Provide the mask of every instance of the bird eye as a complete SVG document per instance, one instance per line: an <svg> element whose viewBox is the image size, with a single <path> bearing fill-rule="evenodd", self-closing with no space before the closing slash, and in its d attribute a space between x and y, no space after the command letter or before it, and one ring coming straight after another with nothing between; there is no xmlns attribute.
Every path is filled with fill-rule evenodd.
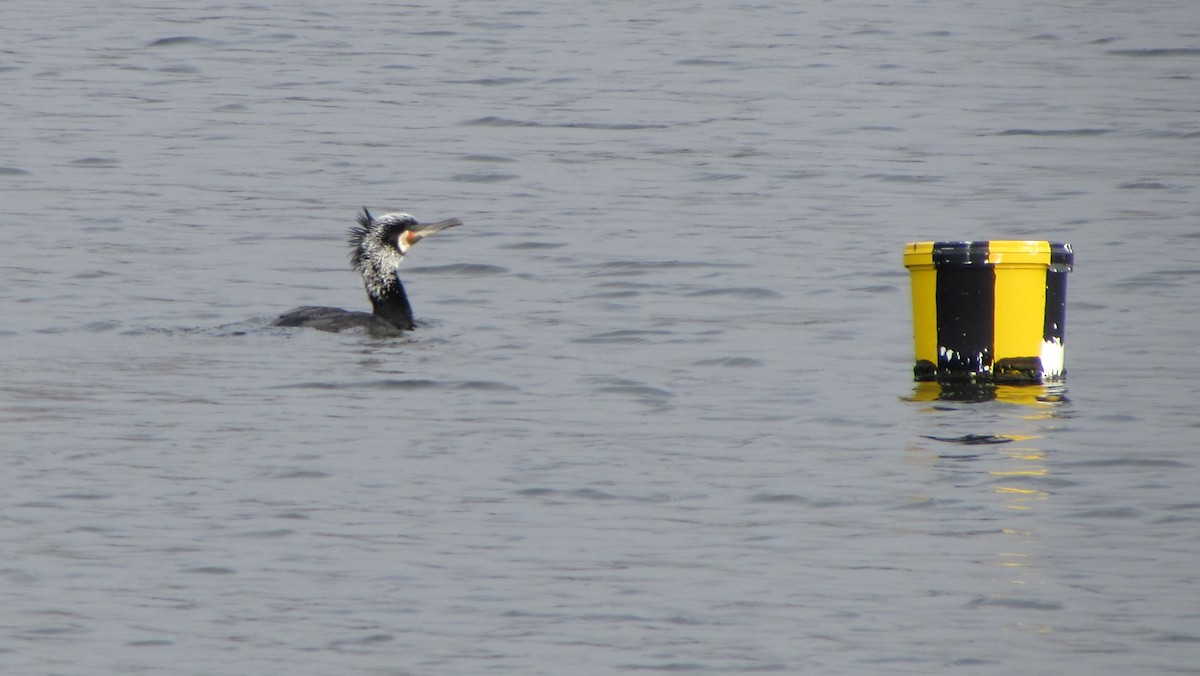
<svg viewBox="0 0 1200 676"><path fill-rule="evenodd" d="M393 244L397 250L399 250L403 256L411 246L408 235L409 235L409 231L402 231L395 236L393 240Z"/></svg>

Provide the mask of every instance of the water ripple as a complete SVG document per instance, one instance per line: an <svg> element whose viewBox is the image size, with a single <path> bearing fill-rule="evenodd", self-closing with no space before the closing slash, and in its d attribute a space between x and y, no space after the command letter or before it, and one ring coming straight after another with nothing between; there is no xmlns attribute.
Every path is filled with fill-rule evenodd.
<svg viewBox="0 0 1200 676"><path fill-rule="evenodd" d="M540 122L493 116L484 117L467 120L461 123L465 126L516 127L533 127L623 131L628 130L668 129L670 125L660 124L634 123L569 122L552 123L548 122Z"/></svg>
<svg viewBox="0 0 1200 676"><path fill-rule="evenodd" d="M1057 129L1037 129L1015 128L998 132L994 135L1001 136L1030 136L1053 137L1087 137L1098 136L1112 133L1114 129L1101 128Z"/></svg>
<svg viewBox="0 0 1200 676"><path fill-rule="evenodd" d="M734 296L744 298L758 300L782 298L782 295L777 292L768 289L756 287L725 287L723 288L714 288L696 291L684 294L691 297Z"/></svg>
<svg viewBox="0 0 1200 676"><path fill-rule="evenodd" d="M698 366L716 366L736 368L747 368L764 366L765 362L757 359L746 357L723 357L711 359L701 360L692 363Z"/></svg>
<svg viewBox="0 0 1200 676"><path fill-rule="evenodd" d="M350 390L403 390L449 389L487 391L521 391L518 387L495 381L437 381L425 379L384 379L382 380L335 382L319 381L297 383L273 386L273 389Z"/></svg>
<svg viewBox="0 0 1200 676"><path fill-rule="evenodd" d="M409 269L409 273L450 274L456 274L471 277L505 274L511 272L506 268L489 264L476 264L460 263L435 266L415 266Z"/></svg>
<svg viewBox="0 0 1200 676"><path fill-rule="evenodd" d="M572 342L581 343L624 343L633 344L651 342L652 337L674 335L675 332L664 330L646 330L624 329L598 333L582 338L573 339Z"/></svg>
<svg viewBox="0 0 1200 676"><path fill-rule="evenodd" d="M1144 48L1142 49L1127 49L1107 50L1107 54L1119 56L1160 58L1165 57L1200 57L1200 48Z"/></svg>

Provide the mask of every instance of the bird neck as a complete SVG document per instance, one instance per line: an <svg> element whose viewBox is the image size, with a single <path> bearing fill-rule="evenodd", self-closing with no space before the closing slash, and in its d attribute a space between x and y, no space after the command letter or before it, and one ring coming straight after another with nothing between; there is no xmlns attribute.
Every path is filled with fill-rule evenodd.
<svg viewBox="0 0 1200 676"><path fill-rule="evenodd" d="M403 285L399 279L393 275L390 281L376 292L368 288L368 295L372 303L374 315L384 321L402 330L410 330L414 328L412 310L406 295Z"/></svg>

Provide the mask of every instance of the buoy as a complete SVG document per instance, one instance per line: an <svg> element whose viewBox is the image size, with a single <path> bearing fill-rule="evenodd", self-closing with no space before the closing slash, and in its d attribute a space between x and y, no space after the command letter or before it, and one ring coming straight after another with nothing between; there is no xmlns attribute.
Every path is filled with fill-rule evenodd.
<svg viewBox="0 0 1200 676"><path fill-rule="evenodd" d="M1061 242L1008 240L1002 241L953 241L908 243L904 253L904 263L911 275L915 363L914 376L917 381L1022 383L1056 382L1065 378L1065 317L1067 273L1073 269L1074 255L1070 244Z"/></svg>

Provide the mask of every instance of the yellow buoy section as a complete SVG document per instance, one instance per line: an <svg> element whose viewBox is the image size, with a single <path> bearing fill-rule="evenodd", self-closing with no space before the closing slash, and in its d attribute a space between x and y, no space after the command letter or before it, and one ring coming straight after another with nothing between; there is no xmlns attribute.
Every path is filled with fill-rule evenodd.
<svg viewBox="0 0 1200 676"><path fill-rule="evenodd" d="M914 345L917 360L937 364L937 308L935 299L936 289L936 269L933 263L932 254L933 242L908 243L905 250L904 259L906 267L910 270L913 314Z"/></svg>
<svg viewBox="0 0 1200 676"><path fill-rule="evenodd" d="M996 359L1025 356L1040 356L1042 346L1045 316L1046 276L1050 263L1049 241L1002 241L989 243L989 261L995 268L994 345Z"/></svg>

